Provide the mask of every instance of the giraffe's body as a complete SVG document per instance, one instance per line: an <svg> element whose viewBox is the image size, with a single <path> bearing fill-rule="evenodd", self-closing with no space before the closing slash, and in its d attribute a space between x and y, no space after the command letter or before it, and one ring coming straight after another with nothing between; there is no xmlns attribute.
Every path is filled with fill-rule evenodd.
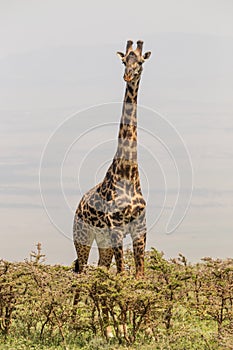
<svg viewBox="0 0 233 350"><path fill-rule="evenodd" d="M132 46L132 42L128 40L126 54L118 53L126 67L124 78L127 83L120 126L118 142L118 147L114 158L102 182L87 192L81 200L76 211L74 222L74 242L78 257L76 264L76 271L81 272L86 264L93 241L96 240L99 250L99 265L109 267L114 254L118 272L122 272L124 268L123 259L123 239L126 234L130 234L133 241L134 254L137 278L144 274L144 256L146 236L146 223L145 212L146 204L141 191L137 159L137 96L143 62L150 54L141 55L142 47L142 42L139 40L137 49L133 51Z"/></svg>

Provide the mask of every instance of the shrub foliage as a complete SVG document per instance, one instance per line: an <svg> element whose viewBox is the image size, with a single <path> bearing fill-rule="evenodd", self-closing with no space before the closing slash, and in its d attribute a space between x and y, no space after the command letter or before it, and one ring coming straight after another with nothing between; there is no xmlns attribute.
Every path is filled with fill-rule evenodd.
<svg viewBox="0 0 233 350"><path fill-rule="evenodd" d="M106 348L115 350L119 344L130 346L138 344L147 344L155 349L232 349L233 339L233 259L224 260L208 258L203 259L201 263L195 264L188 263L185 257L181 255L176 259L168 261L164 259L163 254L153 249L146 253L146 273L144 279L136 280L134 276L133 257L129 250L125 255L126 264L128 268L124 274L116 275L114 266L108 271L103 268L88 267L82 275L74 274L71 267L66 267L58 265L52 266L45 264L39 243L37 253L32 253L29 261L14 263L0 260L0 325L1 339L7 344L9 338L20 339L24 338L38 344L52 345L58 348L73 349L74 344L79 344L79 348L86 346L92 342L92 349L100 349L104 348L103 344L108 344ZM111 340L105 330L111 328ZM96 339L95 346L92 340Z"/></svg>

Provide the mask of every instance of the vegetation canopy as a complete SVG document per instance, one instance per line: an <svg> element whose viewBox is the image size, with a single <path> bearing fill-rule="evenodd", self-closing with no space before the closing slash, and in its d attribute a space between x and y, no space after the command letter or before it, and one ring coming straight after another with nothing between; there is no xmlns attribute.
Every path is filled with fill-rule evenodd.
<svg viewBox="0 0 233 350"><path fill-rule="evenodd" d="M183 255L168 261L164 259L163 254L153 249L146 254L145 278L136 280L132 253L126 250L125 259L127 269L124 274L116 274L115 265L109 271L104 268L88 267L82 275L73 274L73 268L59 265L47 265L39 243L36 252L31 253L30 259L23 262L13 263L0 260L0 345L0 349L125 349L205 349L233 349L233 259L224 260L208 258L204 258L201 263L190 264ZM106 327L111 327L113 336L110 340L106 335Z"/></svg>

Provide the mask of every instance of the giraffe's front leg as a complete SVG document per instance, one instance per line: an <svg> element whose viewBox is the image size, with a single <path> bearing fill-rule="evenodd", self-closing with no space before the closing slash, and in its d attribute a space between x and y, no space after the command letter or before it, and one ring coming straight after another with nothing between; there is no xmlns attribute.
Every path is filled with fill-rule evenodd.
<svg viewBox="0 0 233 350"><path fill-rule="evenodd" d="M124 233L120 230L114 229L112 233L111 231L111 242L117 268L117 273L120 273L124 271L124 266L123 247L123 241Z"/></svg>
<svg viewBox="0 0 233 350"><path fill-rule="evenodd" d="M116 247L113 247L114 255L116 263L117 269L117 273L120 273L124 271L124 267L123 254L123 242L122 244Z"/></svg>
<svg viewBox="0 0 233 350"><path fill-rule="evenodd" d="M96 240L99 252L99 257L98 266L104 266L108 269L109 269L112 262L112 260L114 253L113 251L108 228L105 228L101 230L96 230L95 239Z"/></svg>
<svg viewBox="0 0 233 350"><path fill-rule="evenodd" d="M114 253L112 248L100 248L100 247L98 248L99 252L99 257L98 266L104 266L108 269L109 269L112 262L112 260Z"/></svg>

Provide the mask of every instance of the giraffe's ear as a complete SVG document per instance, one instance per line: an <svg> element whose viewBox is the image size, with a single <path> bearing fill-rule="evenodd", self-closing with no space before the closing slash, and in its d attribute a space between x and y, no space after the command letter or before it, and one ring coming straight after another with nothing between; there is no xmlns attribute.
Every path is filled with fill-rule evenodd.
<svg viewBox="0 0 233 350"><path fill-rule="evenodd" d="M151 57L151 52L146 52L143 56L144 61L145 60L149 59L150 55Z"/></svg>
<svg viewBox="0 0 233 350"><path fill-rule="evenodd" d="M125 55L123 54L125 53L119 52L117 52L117 55L122 61Z"/></svg>

